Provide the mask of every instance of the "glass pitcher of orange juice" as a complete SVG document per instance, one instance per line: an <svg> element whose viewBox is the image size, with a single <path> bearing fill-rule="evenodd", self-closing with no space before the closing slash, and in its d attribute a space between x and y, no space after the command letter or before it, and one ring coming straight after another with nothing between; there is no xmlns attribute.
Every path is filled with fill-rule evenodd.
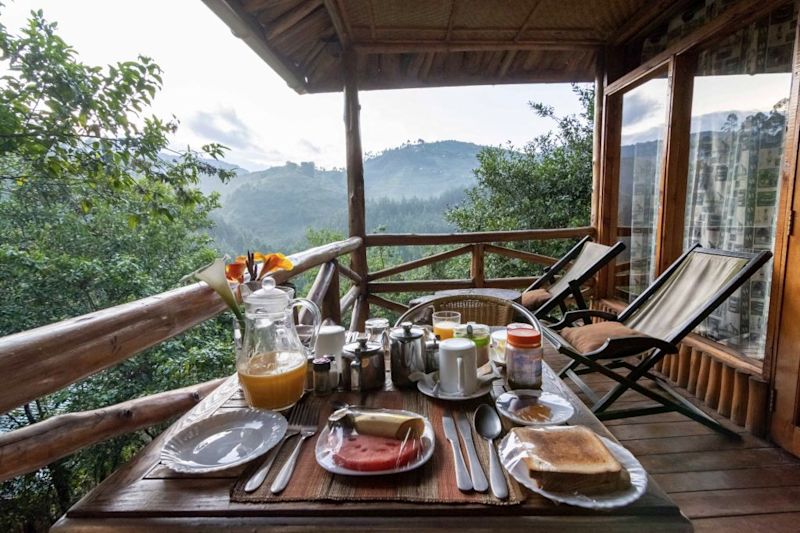
<svg viewBox="0 0 800 533"><path fill-rule="evenodd" d="M237 355L237 374L246 399L251 407L276 410L286 409L294 405L301 397L305 388L307 356L306 349L301 342L295 326L294 311L297 306L308 310L313 318L313 327L309 345L314 347L321 320L320 310L312 301L300 298L292 300L287 292L276 287L273 279L265 277L261 288L245 297L245 329L242 348Z"/></svg>

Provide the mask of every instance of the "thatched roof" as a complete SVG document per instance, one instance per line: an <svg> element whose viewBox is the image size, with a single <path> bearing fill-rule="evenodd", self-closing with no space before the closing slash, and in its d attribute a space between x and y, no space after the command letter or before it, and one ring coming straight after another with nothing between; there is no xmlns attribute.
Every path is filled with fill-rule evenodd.
<svg viewBox="0 0 800 533"><path fill-rule="evenodd" d="M621 43L645 31L681 2L660 0L203 0L219 16L298 92L328 92L342 90L342 50L349 46L358 52L358 82L361 89L539 82L590 81L594 79L597 55L604 45Z"/></svg>

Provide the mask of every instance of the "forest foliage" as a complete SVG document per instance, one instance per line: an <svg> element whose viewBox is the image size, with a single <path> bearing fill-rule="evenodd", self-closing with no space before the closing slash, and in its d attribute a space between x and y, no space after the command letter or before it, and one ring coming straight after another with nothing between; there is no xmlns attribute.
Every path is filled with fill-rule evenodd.
<svg viewBox="0 0 800 533"><path fill-rule="evenodd" d="M219 205L217 194L203 195L196 185L203 174L226 181L234 174L233 167L208 163L223 156L225 148L217 143L176 153L168 145L179 124L149 115L147 110L161 86L161 69L146 56L104 67L85 65L40 12L33 12L27 26L16 36L0 25L3 75L0 79L0 292L0 337L169 290L186 274L218 255L207 233L214 223L212 213ZM536 114L555 121L556 131L536 139L523 148L497 147L480 150L476 186L466 191L446 189L451 180L443 173L439 176L444 193L436 198L371 199L368 231L442 231L448 228L425 226L425 221L447 210L447 222L464 231L575 226L588 224L591 180L592 91L577 87L584 111L577 116L557 117L554 110L533 103ZM14 430L58 414L92 409L226 375L234 369L228 317L222 316L83 381L0 416L0 431ZM83 494L127 460L163 428L155 427L93 446L33 473L0 484L0 531L44 530ZM382 248L369 249L369 269L373 272L424 254L439 252L442 247ZM468 255L397 276L391 279L462 278L469 271ZM318 245L342 238L344 221L319 220L319 229L307 232L307 244ZM532 275L530 264L493 257L487 261L487 276ZM570 242L520 244L521 248L558 256ZM238 248L264 248L251 235L238 235ZM296 281L299 289L312 278L312 271ZM415 294L387 295L405 302ZM397 159L407 154L398 149L387 154ZM376 314L392 315L373 308Z"/></svg>

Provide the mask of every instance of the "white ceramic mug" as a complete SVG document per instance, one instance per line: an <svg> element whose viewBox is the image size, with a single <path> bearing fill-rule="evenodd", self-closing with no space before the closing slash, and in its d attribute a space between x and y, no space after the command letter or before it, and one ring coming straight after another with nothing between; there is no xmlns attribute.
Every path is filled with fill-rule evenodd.
<svg viewBox="0 0 800 533"><path fill-rule="evenodd" d="M478 389L477 370L477 353L475 345L471 340L464 338L450 338L442 341L439 346L439 379L442 392L450 394L470 395Z"/></svg>
<svg viewBox="0 0 800 533"><path fill-rule="evenodd" d="M326 325L319 328L319 332L316 339L315 352L318 356L329 355L336 357L340 356L345 343L345 328L339 325Z"/></svg>

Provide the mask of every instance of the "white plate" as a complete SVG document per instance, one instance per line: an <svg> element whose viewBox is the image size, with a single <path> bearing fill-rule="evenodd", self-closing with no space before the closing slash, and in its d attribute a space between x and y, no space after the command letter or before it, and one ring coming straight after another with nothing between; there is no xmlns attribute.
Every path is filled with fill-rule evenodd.
<svg viewBox="0 0 800 533"><path fill-rule="evenodd" d="M315 450L316 459L319 465L324 469L334 474L353 476L369 476L393 474L405 472L416 469L424 464L432 457L435 445L435 436L433 428L431 424L427 418L423 417L425 427L421 437L423 446L422 455L416 460L404 466L393 469L378 471L361 471L348 469L336 464L333 459L333 454L328 442L328 437L330 433L330 428L326 425L320 433ZM417 413L403 410L396 411L402 414L413 416L421 416Z"/></svg>
<svg viewBox="0 0 800 533"><path fill-rule="evenodd" d="M497 410L505 417L517 424L529 426L557 425L567 422L574 413L574 408L566 399L559 395L539 390L531 390L523 389L503 393L497 398L496 403ZM546 420L538 422L525 420L516 415L515 411L523 407L534 403L538 403L547 406L550 410L550 415Z"/></svg>
<svg viewBox="0 0 800 533"><path fill-rule="evenodd" d="M460 401L478 398L490 393L492 389L492 381L488 381L480 384L479 388L471 394L466 394L448 393L444 392L439 389L434 396L433 388L430 384L423 380L417 381L417 387L420 392L429 397L449 401Z"/></svg>
<svg viewBox="0 0 800 533"><path fill-rule="evenodd" d="M161 462L174 471L189 473L204 473L222 470L246 463L270 450L284 435L288 425L286 420L281 414L271 411L244 409L238 409L221 413L202 419L171 436L162 449Z"/></svg>
<svg viewBox="0 0 800 533"><path fill-rule="evenodd" d="M642 466L630 452L622 446L606 438L599 436L609 450L628 472L630 477L630 485L627 489L606 494L592 495L585 495L577 493L566 493L545 491L540 488L535 480L531 478L526 463L521 460L516 460L518 455L509 444L510 432L502 440L498 448L500 459L505 469L520 483L531 490L553 501L590 509L609 509L625 506L635 501L643 495L647 487L647 474Z"/></svg>

